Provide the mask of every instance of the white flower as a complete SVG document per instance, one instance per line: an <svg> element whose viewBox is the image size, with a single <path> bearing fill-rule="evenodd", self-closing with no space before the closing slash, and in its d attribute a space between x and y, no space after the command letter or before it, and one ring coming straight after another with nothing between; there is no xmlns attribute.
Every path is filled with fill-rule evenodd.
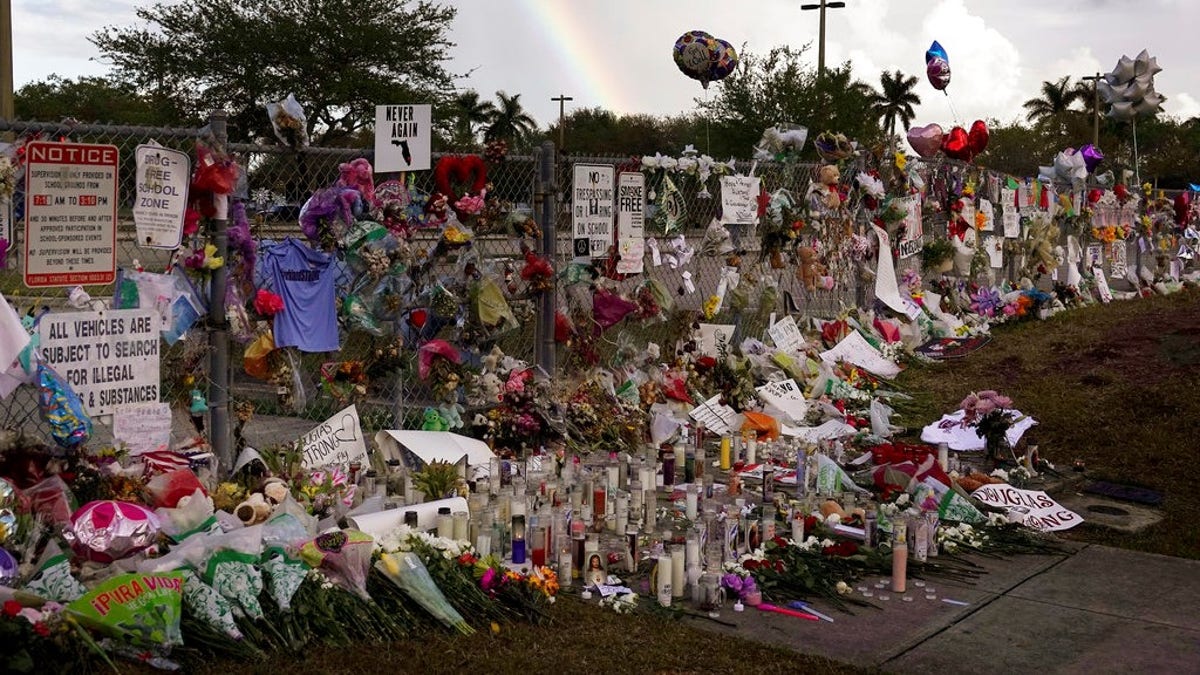
<svg viewBox="0 0 1200 675"><path fill-rule="evenodd" d="M820 541L820 548L826 548L834 546L835 542L832 540L827 538Z"/></svg>
<svg viewBox="0 0 1200 675"><path fill-rule="evenodd" d="M841 520L841 516L836 513L830 513L825 521L826 524L831 526L835 525L840 524Z"/></svg>
<svg viewBox="0 0 1200 675"><path fill-rule="evenodd" d="M838 581L835 587L838 594L843 595L849 594L851 591L851 587L844 581Z"/></svg>
<svg viewBox="0 0 1200 675"><path fill-rule="evenodd" d="M1009 480L1009 476L1008 472L1002 469L998 468L991 472L990 476L997 478L1007 483Z"/></svg>
<svg viewBox="0 0 1200 675"><path fill-rule="evenodd" d="M908 493L902 493L897 499L895 503L899 506L904 506L908 504L910 500L910 497Z"/></svg>

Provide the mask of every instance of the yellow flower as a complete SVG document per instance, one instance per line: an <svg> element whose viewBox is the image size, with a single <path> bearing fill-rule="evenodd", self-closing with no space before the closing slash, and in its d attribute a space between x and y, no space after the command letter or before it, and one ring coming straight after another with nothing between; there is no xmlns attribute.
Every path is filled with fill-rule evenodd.
<svg viewBox="0 0 1200 675"><path fill-rule="evenodd" d="M902 171L906 170L907 158L903 151L897 151L895 154L895 165L898 170Z"/></svg>
<svg viewBox="0 0 1200 675"><path fill-rule="evenodd" d="M712 294L705 302L703 306L703 313L707 321L708 320L712 320L717 313L721 300L718 296Z"/></svg>
<svg viewBox="0 0 1200 675"><path fill-rule="evenodd" d="M204 262L204 268L210 270L214 270L223 266L223 257L216 256L217 248L214 244L206 244L204 252L205 257Z"/></svg>

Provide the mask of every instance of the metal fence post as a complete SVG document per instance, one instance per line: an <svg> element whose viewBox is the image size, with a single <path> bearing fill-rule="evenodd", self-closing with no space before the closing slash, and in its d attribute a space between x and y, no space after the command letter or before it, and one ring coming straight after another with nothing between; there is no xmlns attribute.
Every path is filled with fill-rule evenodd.
<svg viewBox="0 0 1200 675"><path fill-rule="evenodd" d="M209 380L210 442L218 463L219 472L227 476L233 465L229 418L229 390L230 384L228 328L225 309L228 278L228 268L224 266L215 269L212 277L208 334L210 351ZM214 111L210 114L208 127L219 151L224 151L227 141L227 114L223 111ZM229 260L228 231L228 217L214 219L212 223L214 240L218 255Z"/></svg>
<svg viewBox="0 0 1200 675"><path fill-rule="evenodd" d="M556 197L558 189L555 162L555 147L553 142L547 141L542 144L537 162L535 200L541 210L537 217L541 231L540 254L550 261L552 266L557 266L557 210ZM551 377L556 377L555 326L557 282L552 275L550 288L543 291L540 300L537 327L537 363Z"/></svg>

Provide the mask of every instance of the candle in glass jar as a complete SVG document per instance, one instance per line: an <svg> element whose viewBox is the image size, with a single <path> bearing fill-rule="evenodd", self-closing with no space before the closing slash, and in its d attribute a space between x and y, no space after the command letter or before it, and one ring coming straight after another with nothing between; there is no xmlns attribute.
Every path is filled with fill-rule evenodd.
<svg viewBox="0 0 1200 675"><path fill-rule="evenodd" d="M533 534L531 553L531 562L534 567L541 567L545 565L546 561L546 541L545 528L539 527L534 529Z"/></svg>
<svg viewBox="0 0 1200 675"><path fill-rule="evenodd" d="M694 566L699 566L701 562L700 555L700 536L698 530L694 529L688 533L685 545L685 564L689 567Z"/></svg>
<svg viewBox="0 0 1200 675"><path fill-rule="evenodd" d="M685 514L688 519L694 521L698 515L698 503L700 490L700 486L693 483L688 485L685 496Z"/></svg>
<svg viewBox="0 0 1200 675"><path fill-rule="evenodd" d="M686 554L683 546L672 546L670 553L671 557L672 581L671 594L672 598L683 598L685 590L685 574Z"/></svg>
<svg viewBox="0 0 1200 675"><path fill-rule="evenodd" d="M731 459L732 449L732 440L730 436L726 435L721 437L720 446L719 466L721 470L726 471L730 470L732 463Z"/></svg>
<svg viewBox="0 0 1200 675"><path fill-rule="evenodd" d="M705 475L705 466L707 462L706 451L703 447L697 446L695 449L695 470L694 470L696 482L703 482Z"/></svg>
<svg viewBox="0 0 1200 675"><path fill-rule="evenodd" d="M620 465L618 461L615 457L611 457L606 467L606 486L609 491L617 489L619 485Z"/></svg>
<svg viewBox="0 0 1200 675"><path fill-rule="evenodd" d="M511 559L514 564L523 564L526 560L526 546L525 535L526 519L524 515L514 515L512 518L512 554Z"/></svg>
<svg viewBox="0 0 1200 675"><path fill-rule="evenodd" d="M459 511L452 514L453 522L453 539L460 541L469 541L469 513L466 511Z"/></svg>
<svg viewBox="0 0 1200 675"><path fill-rule="evenodd" d="M445 538L453 538L454 532L453 518L450 507L438 507L436 522L437 536Z"/></svg>
<svg viewBox="0 0 1200 675"><path fill-rule="evenodd" d="M618 492L615 501L615 523L614 528L617 533L625 533L628 524L629 504L629 495L623 492Z"/></svg>
<svg viewBox="0 0 1200 675"><path fill-rule="evenodd" d="M671 555L661 555L656 558L655 585L655 590L657 599L660 605L665 607L670 606L673 593L672 584L672 571L673 567Z"/></svg>
<svg viewBox="0 0 1200 675"><path fill-rule="evenodd" d="M938 455L938 464L943 471L949 471L949 465L948 444L944 443L939 443L937 447Z"/></svg>
<svg viewBox="0 0 1200 675"><path fill-rule="evenodd" d="M651 488L644 491L644 503L645 525L646 531L651 532L655 529L657 512L657 492Z"/></svg>
<svg viewBox="0 0 1200 675"><path fill-rule="evenodd" d="M491 538L490 534L481 532L476 537L476 542L475 546L477 555L482 558L491 554Z"/></svg>
<svg viewBox="0 0 1200 675"><path fill-rule="evenodd" d="M606 498L607 498L605 485L597 483L593 486L592 512L596 518L603 518L606 511Z"/></svg>
<svg viewBox="0 0 1200 675"><path fill-rule="evenodd" d="M745 445L746 457L746 462L749 466L755 464L757 459L757 441L756 436L752 435L747 440Z"/></svg>
<svg viewBox="0 0 1200 675"><path fill-rule="evenodd" d="M675 475L676 454L673 449L667 449L663 452L662 459L662 478L664 487L671 487L674 485Z"/></svg>
<svg viewBox="0 0 1200 675"><path fill-rule="evenodd" d="M639 553L638 546L639 533L636 527L628 527L625 531L625 539L626 571L633 573L637 571Z"/></svg>

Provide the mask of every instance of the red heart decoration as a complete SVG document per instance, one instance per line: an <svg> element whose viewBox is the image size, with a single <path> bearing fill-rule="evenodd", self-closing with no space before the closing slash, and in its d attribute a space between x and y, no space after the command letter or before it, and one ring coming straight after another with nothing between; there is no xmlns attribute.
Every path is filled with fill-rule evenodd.
<svg viewBox="0 0 1200 675"><path fill-rule="evenodd" d="M985 122L981 120L975 120L971 126L968 136L969 147L973 155L979 155L986 149L990 138L989 131Z"/></svg>
<svg viewBox="0 0 1200 675"><path fill-rule="evenodd" d="M483 191L487 184L487 167L483 159L479 155L443 156L438 162L434 171L434 178L437 191L446 196L448 203L452 206L458 202L461 196L455 190L456 185L468 186L467 193L477 195Z"/></svg>
<svg viewBox="0 0 1200 675"><path fill-rule="evenodd" d="M408 318L410 324L418 330L423 329L426 323L428 316L427 311L422 308L418 308L411 311Z"/></svg>
<svg viewBox="0 0 1200 675"><path fill-rule="evenodd" d="M966 130L959 126L954 126L946 136L942 145L942 150L948 157L964 161L971 161L972 155L968 134Z"/></svg>

